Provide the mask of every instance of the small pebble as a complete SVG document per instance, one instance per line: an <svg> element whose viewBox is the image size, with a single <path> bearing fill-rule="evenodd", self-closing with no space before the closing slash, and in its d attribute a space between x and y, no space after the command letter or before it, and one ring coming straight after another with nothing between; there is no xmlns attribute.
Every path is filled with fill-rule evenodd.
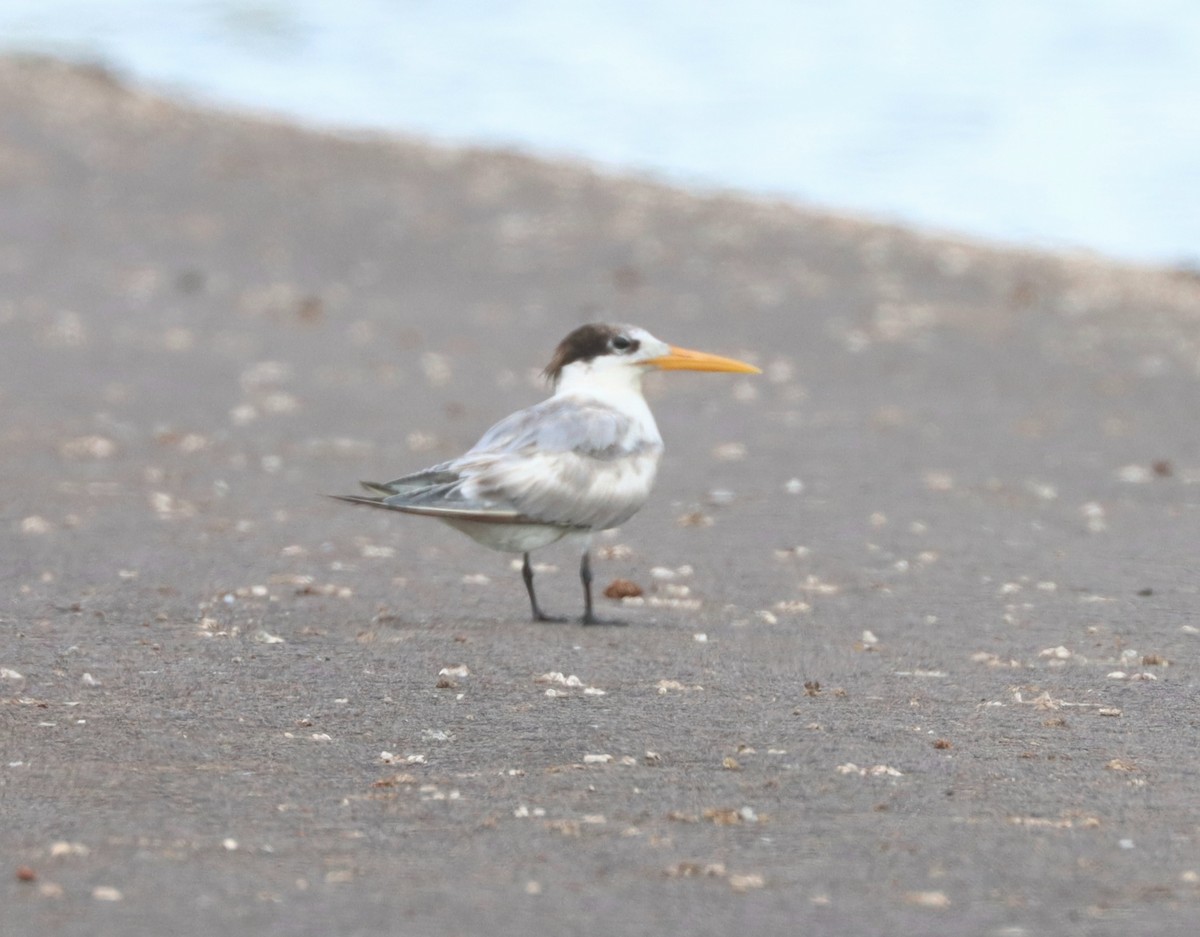
<svg viewBox="0 0 1200 937"><path fill-rule="evenodd" d="M752 889L759 889L764 887L765 883L763 876L756 874L735 874L729 876L728 880L731 888L736 892L745 892Z"/></svg>
<svg viewBox="0 0 1200 937"><path fill-rule="evenodd" d="M618 578L613 580L605 589L603 594L607 597L613 599L620 599L643 596L643 590L641 586L631 580Z"/></svg>
<svg viewBox="0 0 1200 937"><path fill-rule="evenodd" d="M731 442L716 446L712 451L713 457L719 461L739 461L745 458L747 452L746 447L743 443L737 442Z"/></svg>
<svg viewBox="0 0 1200 937"><path fill-rule="evenodd" d="M904 897L905 902L912 905L932 909L944 909L950 906L950 898L940 891L907 892Z"/></svg>

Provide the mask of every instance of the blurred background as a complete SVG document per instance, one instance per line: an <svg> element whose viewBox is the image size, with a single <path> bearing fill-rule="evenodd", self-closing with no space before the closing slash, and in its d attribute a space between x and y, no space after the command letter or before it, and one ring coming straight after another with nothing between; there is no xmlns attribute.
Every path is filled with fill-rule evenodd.
<svg viewBox="0 0 1200 937"><path fill-rule="evenodd" d="M702 0L221 0L0 0L0 50L41 52L101 65L157 89L207 102L271 112L328 128L417 134L448 142L515 147L542 155L582 157L610 169L651 173L676 184L783 197L835 211L1039 247L1095 250L1119 259L1200 268L1200 3L1184 0L761 0L721 3Z"/></svg>

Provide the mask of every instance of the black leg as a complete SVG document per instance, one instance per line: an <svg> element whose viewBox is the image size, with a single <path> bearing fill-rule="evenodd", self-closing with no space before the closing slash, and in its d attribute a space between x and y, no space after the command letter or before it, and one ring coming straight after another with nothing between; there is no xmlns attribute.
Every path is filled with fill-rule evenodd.
<svg viewBox="0 0 1200 937"><path fill-rule="evenodd" d="M590 551L585 550L582 555L580 567L580 576L584 591L585 605L585 610L582 620L584 624L595 624L591 588L593 578L590 566Z"/></svg>
<svg viewBox="0 0 1200 937"><path fill-rule="evenodd" d="M529 554L525 552L522 569L522 575L531 604L533 620L540 622L563 622L564 618L545 615L540 608L536 596L533 584L533 572L530 562Z"/></svg>
<svg viewBox="0 0 1200 937"><path fill-rule="evenodd" d="M585 625L624 625L622 621L603 620L596 618L593 611L593 607L591 586L593 577L590 565L590 551L583 551L580 567L580 576L584 591L585 607L584 614L581 619L581 623Z"/></svg>

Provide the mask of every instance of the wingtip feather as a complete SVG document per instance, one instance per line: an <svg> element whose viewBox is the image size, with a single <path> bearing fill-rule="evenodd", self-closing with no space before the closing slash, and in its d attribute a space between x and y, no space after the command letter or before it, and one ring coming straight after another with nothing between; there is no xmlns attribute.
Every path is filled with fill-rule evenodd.
<svg viewBox="0 0 1200 937"><path fill-rule="evenodd" d="M372 505L381 505L381 499L367 497L359 495L348 495L326 494L325 497L349 503Z"/></svg>

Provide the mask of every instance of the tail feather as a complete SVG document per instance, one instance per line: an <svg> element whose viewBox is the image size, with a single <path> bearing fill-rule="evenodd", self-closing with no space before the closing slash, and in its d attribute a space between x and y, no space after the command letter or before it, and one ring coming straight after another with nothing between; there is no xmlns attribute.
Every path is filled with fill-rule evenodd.
<svg viewBox="0 0 1200 937"><path fill-rule="evenodd" d="M389 507L384 502L383 497L368 497L360 495L327 495L329 498L355 504L359 504L377 507Z"/></svg>
<svg viewBox="0 0 1200 937"><path fill-rule="evenodd" d="M525 516L514 510L464 501L459 503L425 503L402 500L395 496L387 497L370 497L358 495L328 495L327 497L353 504L362 505L415 515L432 517L447 520L470 520L484 523L541 524L537 520Z"/></svg>
<svg viewBox="0 0 1200 937"><path fill-rule="evenodd" d="M398 493L404 490L456 483L462 480L461 474L450 468L451 463L447 462L404 476L381 483L369 482L360 483L372 490L385 490L391 493Z"/></svg>

